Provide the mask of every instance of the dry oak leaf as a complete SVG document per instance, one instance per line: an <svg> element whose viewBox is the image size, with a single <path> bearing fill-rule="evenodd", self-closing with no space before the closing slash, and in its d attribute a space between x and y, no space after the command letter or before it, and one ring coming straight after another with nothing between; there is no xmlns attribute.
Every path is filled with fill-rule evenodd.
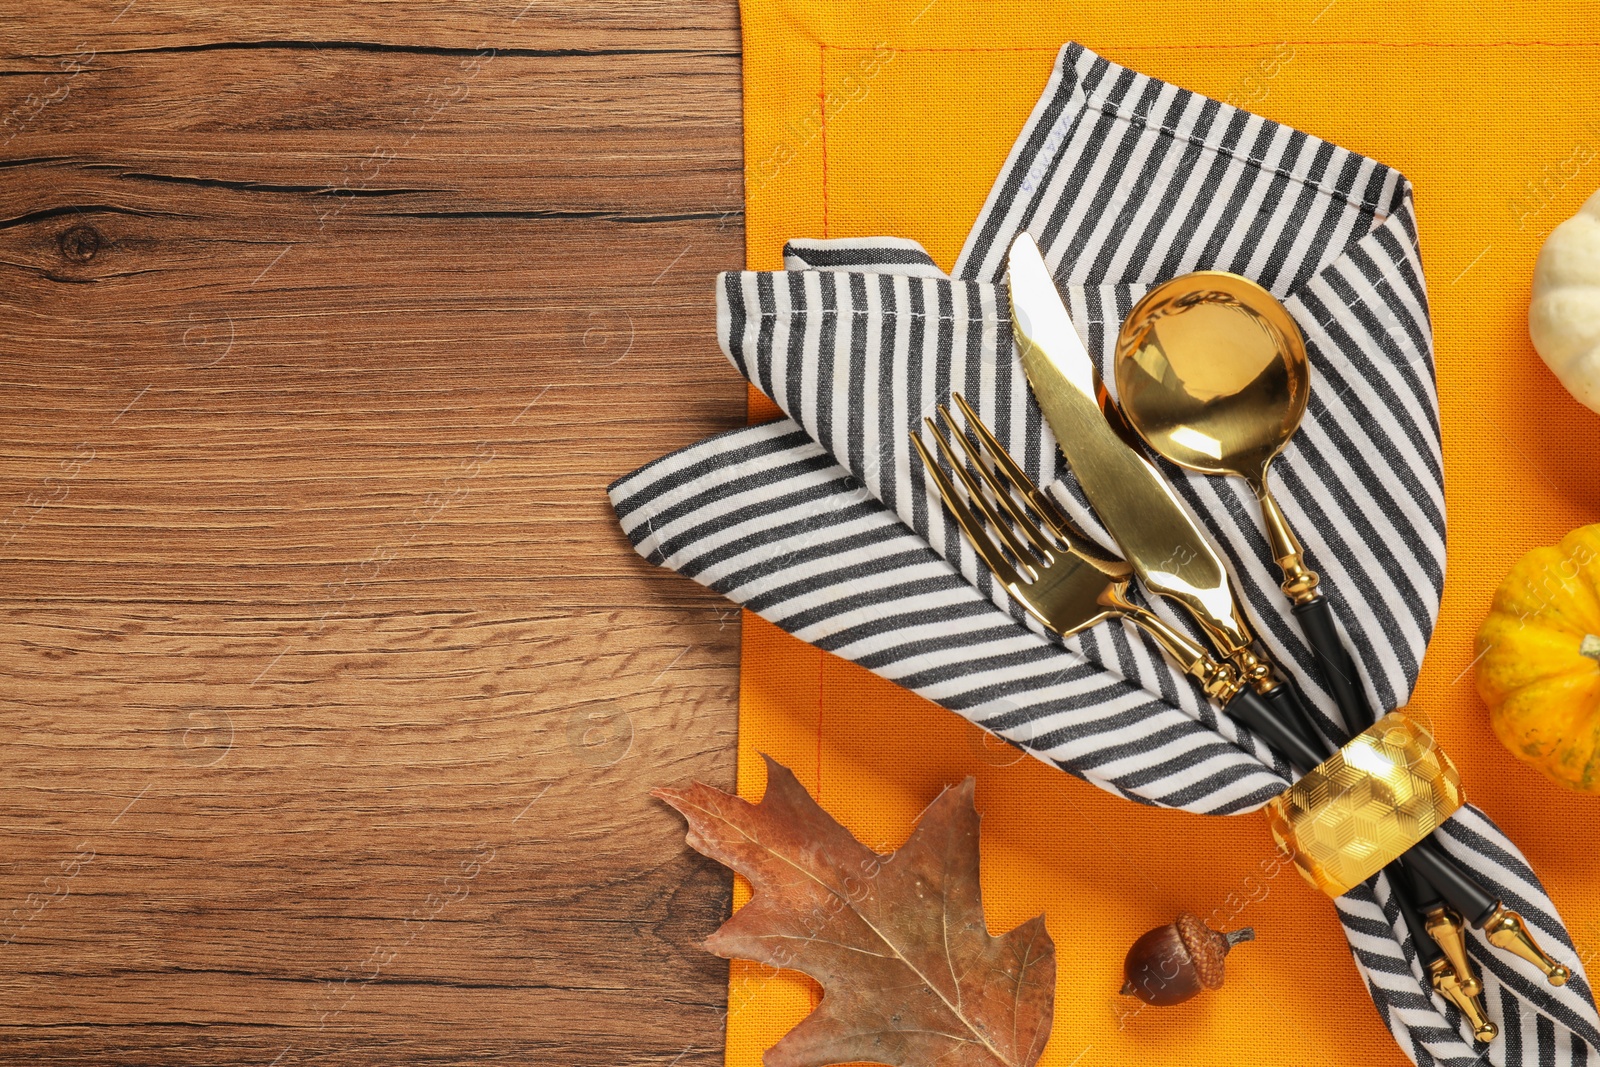
<svg viewBox="0 0 1600 1067"><path fill-rule="evenodd" d="M747 877L754 897L704 943L708 952L805 972L823 985L820 1005L764 1056L766 1067L812 1067L866 1061L902 1067L1031 1067L1042 1053L1051 1029L1055 982L1055 951L1041 915L998 938L989 935L983 914L979 880L979 817L973 805L974 779L943 791L924 812L905 846L886 857L866 848L817 805L788 769L767 757L768 787L759 805L699 783L680 790L655 789L654 794L686 816L690 846Z"/></svg>

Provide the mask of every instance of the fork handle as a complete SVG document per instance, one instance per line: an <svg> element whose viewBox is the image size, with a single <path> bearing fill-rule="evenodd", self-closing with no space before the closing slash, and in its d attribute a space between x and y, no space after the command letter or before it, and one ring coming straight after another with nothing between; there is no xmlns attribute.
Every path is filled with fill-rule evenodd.
<svg viewBox="0 0 1600 1067"><path fill-rule="evenodd" d="M1317 766L1324 758L1308 739L1304 737L1268 698L1249 688L1243 688L1224 708L1225 712L1249 728L1302 774Z"/></svg>
<svg viewBox="0 0 1600 1067"><path fill-rule="evenodd" d="M1292 680L1279 682L1274 688L1263 694L1269 703L1275 708L1282 719L1301 734L1310 744L1312 748L1322 753L1323 760L1332 755L1335 749L1317 727L1300 693Z"/></svg>
<svg viewBox="0 0 1600 1067"><path fill-rule="evenodd" d="M1199 680L1204 688L1217 665L1203 647L1148 609L1132 601L1127 594L1127 581L1111 581L1098 598L1099 603L1117 615L1136 625L1154 639L1185 673Z"/></svg>

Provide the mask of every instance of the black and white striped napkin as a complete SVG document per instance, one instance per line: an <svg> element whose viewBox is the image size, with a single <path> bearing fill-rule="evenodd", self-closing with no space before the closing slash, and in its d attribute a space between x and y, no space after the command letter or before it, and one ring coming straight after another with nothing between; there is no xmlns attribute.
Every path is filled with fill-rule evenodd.
<svg viewBox="0 0 1600 1067"><path fill-rule="evenodd" d="M963 392L1036 482L1047 485L1083 528L1113 547L1076 487L1026 385L1013 346L1003 278L1006 248L1022 228L1038 238L1088 349L1103 369L1120 321L1148 288L1191 269L1225 269L1254 278L1286 302L1305 335L1315 375L1306 421L1273 469L1280 502L1302 538L1379 707L1407 701L1437 615L1445 563L1443 479L1428 314L1409 184L1395 171L1318 139L1130 71L1069 43L1008 159L952 272L947 276L914 241L791 241L784 271L724 274L717 286L719 333L728 358L789 417L717 436L656 461L613 484L610 497L623 528L644 557L694 578L796 635L936 701L1074 775L1139 802L1219 815L1255 809L1286 786L1290 771L1251 735L1213 710L1143 634L1114 622L1064 642L1041 630L996 586L929 489L906 435L954 390ZM1516 846L1470 805L1446 823L1443 842L1524 918L1575 977L1561 990L1475 936L1471 946L1501 1038L1481 1053L1457 1011L1430 991L1383 875L1336 901L1358 967L1399 1045L1419 1064L1585 1064L1600 1061L1600 1025L1582 966L1554 906ZM1163 465L1164 473L1221 549L1267 651L1300 682L1333 737L1337 712L1282 596L1248 488ZM1159 598L1149 605L1178 626L1193 626Z"/></svg>

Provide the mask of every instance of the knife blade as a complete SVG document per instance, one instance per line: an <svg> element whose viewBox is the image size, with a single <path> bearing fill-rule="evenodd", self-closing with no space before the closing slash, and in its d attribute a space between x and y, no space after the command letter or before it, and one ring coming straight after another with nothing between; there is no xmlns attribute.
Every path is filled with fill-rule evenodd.
<svg viewBox="0 0 1600 1067"><path fill-rule="evenodd" d="M1008 255L1008 280L1012 320L1022 366L1048 423L1080 487L1146 588L1184 603L1226 657L1247 649L1253 639L1233 596L1227 573L1215 549L1151 462L1119 436L1100 407L1101 380L1071 321L1067 308L1033 237L1024 230L1015 240Z"/></svg>

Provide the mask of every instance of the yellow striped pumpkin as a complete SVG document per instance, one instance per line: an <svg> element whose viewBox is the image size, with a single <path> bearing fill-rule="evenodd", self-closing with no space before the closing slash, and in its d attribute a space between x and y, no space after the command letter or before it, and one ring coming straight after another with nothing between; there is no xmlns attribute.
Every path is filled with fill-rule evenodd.
<svg viewBox="0 0 1600 1067"><path fill-rule="evenodd" d="M1512 753L1567 789L1600 794L1600 524L1573 530L1558 546L1536 548L1519 561L1501 584L1477 638L1477 688L1489 708L1495 734Z"/></svg>

